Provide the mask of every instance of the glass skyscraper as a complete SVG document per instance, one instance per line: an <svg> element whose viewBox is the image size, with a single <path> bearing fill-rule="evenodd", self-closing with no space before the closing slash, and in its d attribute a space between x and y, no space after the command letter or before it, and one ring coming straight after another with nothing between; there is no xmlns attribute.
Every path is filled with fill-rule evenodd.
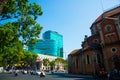
<svg viewBox="0 0 120 80"><path fill-rule="evenodd" d="M43 39L39 40L38 41L36 45L35 44L34 49L30 50L30 51L40 54L48 55L60 57L63 57L63 36L58 33L54 31L45 31L47 32L43 33Z"/></svg>

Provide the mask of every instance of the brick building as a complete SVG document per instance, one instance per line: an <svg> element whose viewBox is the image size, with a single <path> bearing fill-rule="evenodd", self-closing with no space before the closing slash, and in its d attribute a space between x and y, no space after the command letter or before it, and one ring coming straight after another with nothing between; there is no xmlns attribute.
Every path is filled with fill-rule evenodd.
<svg viewBox="0 0 120 80"><path fill-rule="evenodd" d="M96 19L93 23L90 28L91 32L91 36L85 36L84 41L82 43L82 48L77 50L72 51L68 56L68 71L69 73L78 74L95 74L95 72L102 68L103 70L104 68L106 72L112 73L114 68L120 69L120 6L117 7L105 12Z"/></svg>

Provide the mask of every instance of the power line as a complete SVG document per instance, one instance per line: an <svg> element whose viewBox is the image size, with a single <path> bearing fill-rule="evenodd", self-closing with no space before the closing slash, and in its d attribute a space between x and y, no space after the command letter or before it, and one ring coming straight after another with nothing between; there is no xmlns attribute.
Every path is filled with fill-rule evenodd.
<svg viewBox="0 0 120 80"><path fill-rule="evenodd" d="M103 2L104 1L100 0L101 7L102 9L103 14L104 13L104 9Z"/></svg>

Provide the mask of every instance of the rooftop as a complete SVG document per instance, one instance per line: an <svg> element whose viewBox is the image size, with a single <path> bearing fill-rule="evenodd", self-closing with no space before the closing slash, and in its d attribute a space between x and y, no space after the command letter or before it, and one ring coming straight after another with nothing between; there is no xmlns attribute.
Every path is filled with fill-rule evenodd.
<svg viewBox="0 0 120 80"><path fill-rule="evenodd" d="M106 11L97 18L93 23L94 24L101 21L103 18L112 16L116 14L120 13L120 4L116 6L111 9L110 9ZM91 25L91 27L92 27L92 26Z"/></svg>
<svg viewBox="0 0 120 80"><path fill-rule="evenodd" d="M72 51L69 55L73 55L80 51L80 49L76 49Z"/></svg>

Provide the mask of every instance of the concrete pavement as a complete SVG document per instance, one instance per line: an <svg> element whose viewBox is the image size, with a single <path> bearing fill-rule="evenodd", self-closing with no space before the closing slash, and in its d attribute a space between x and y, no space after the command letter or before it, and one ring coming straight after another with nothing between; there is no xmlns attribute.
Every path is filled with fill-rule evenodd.
<svg viewBox="0 0 120 80"><path fill-rule="evenodd" d="M65 73L55 73L53 74L49 73L45 73L47 74L46 77L41 77L36 75L32 75L28 74L24 75L22 73L18 73L20 74L16 77L13 75L15 74L3 73L1 74L0 75L0 80L93 80L92 77L88 76L83 75L85 76L81 75L82 76L78 75L73 75Z"/></svg>

